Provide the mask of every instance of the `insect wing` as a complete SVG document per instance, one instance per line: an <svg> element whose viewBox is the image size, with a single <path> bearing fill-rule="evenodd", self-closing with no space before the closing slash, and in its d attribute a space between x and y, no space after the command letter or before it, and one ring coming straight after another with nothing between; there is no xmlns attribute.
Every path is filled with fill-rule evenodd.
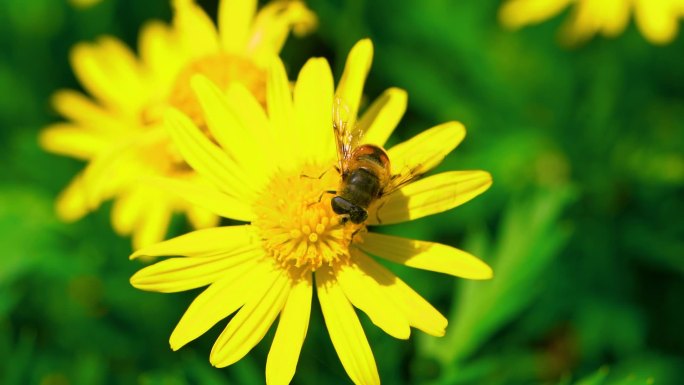
<svg viewBox="0 0 684 385"><path fill-rule="evenodd" d="M338 166L342 175L346 175L348 170L348 165L354 150L359 144L364 132L355 125L349 125L349 119L350 109L339 96L335 101L333 107L333 127L336 141L338 156Z"/></svg>
<svg viewBox="0 0 684 385"><path fill-rule="evenodd" d="M383 195L389 194L418 179L441 162L447 154L457 143L452 147L443 147L438 146L434 151L415 151L415 145L407 145L407 141L392 148L388 151L388 155L392 161L392 173L389 186L383 191ZM421 138L421 142L425 142L424 138Z"/></svg>
<svg viewBox="0 0 684 385"><path fill-rule="evenodd" d="M390 177L390 181L388 186L382 191L382 195L384 196L388 195L413 182L418 179L423 175L425 171L422 166L419 164L412 167L406 166L403 167L398 174L394 174Z"/></svg>

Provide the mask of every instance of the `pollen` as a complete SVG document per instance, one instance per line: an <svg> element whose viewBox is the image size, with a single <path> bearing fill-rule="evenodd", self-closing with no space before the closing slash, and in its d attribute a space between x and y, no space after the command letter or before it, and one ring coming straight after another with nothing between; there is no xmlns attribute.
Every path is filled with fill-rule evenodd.
<svg viewBox="0 0 684 385"><path fill-rule="evenodd" d="M265 106L266 94L266 72L247 59L236 55L221 53L212 55L193 61L182 70L177 77L169 97L169 103L186 114L201 128L205 126L204 114L194 92L191 87L191 80L194 75L201 74L205 76L220 88L224 90L233 82L241 83L252 93L261 104Z"/></svg>
<svg viewBox="0 0 684 385"><path fill-rule="evenodd" d="M289 270L303 273L315 271L323 265L332 266L348 262L350 258L349 249L352 241L359 238L365 226L355 225L350 222L343 223L339 215L333 212L330 201L339 181L339 175L332 165L327 171L320 167L305 167L303 172L282 172L275 175L255 203L254 210L258 218L251 223L258 228L264 248L271 257L275 259L280 266Z"/></svg>

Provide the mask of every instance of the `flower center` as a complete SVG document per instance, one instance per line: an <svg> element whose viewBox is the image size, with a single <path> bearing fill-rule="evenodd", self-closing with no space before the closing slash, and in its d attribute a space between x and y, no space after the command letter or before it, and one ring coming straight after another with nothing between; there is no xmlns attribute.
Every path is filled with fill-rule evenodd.
<svg viewBox="0 0 684 385"><path fill-rule="evenodd" d="M266 76L265 71L259 68L249 60L238 56L224 53L220 53L199 59L189 64L179 73L169 98L169 103L186 114L201 128L205 126L205 119L199 102L191 86L191 78L198 73L204 75L220 88L224 90L233 82L238 82L245 86L256 98L261 104L265 106L266 94Z"/></svg>
<svg viewBox="0 0 684 385"><path fill-rule="evenodd" d="M244 85L256 98L261 104L265 106L266 92L266 76L265 71L259 68L249 60L240 56L223 53L219 53L201 58L190 63L179 72L166 103L153 103L142 111L142 122L153 131L166 131L161 124L164 109L170 104L190 117L198 127L210 136L207 129L205 117L191 84L192 77L197 74L202 74L212 81L215 85L224 90L233 82L238 82ZM155 164L161 173L167 175L187 174L190 169L183 159L180 153L168 136L162 135L158 141L150 142L141 153L147 163L151 163L150 154L160 154Z"/></svg>
<svg viewBox="0 0 684 385"><path fill-rule="evenodd" d="M330 200L334 195L327 192L336 189L339 182L339 174L330 166L322 176L324 167L307 166L301 172L277 172L253 207L258 218L251 223L259 229L264 247L267 251L282 267L303 273L313 271L324 265L332 266L350 260L349 247L354 237L359 237L361 230L365 229L364 225L355 225L350 222L344 224L340 223L340 217L332 211Z"/></svg>

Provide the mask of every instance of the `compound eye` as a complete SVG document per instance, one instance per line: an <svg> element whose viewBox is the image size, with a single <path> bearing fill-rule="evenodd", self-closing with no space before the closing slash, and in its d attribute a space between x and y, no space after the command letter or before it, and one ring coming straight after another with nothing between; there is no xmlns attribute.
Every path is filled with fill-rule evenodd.
<svg viewBox="0 0 684 385"><path fill-rule="evenodd" d="M340 196L336 196L331 199L331 204L333 211L337 214L345 214L349 213L351 204Z"/></svg>
<svg viewBox="0 0 684 385"><path fill-rule="evenodd" d="M350 213L350 220L355 224L359 224L363 222L367 219L367 215L368 216L366 211L362 209L357 209L359 210L355 210Z"/></svg>

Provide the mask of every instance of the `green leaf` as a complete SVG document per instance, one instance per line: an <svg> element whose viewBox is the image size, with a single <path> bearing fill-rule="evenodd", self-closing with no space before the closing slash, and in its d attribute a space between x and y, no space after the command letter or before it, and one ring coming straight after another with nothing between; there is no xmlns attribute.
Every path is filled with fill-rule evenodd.
<svg viewBox="0 0 684 385"><path fill-rule="evenodd" d="M490 257L485 259L490 261L494 271L494 278L490 281L463 281L449 318L450 324L445 338L439 340L423 338L422 348L425 353L435 357L447 367L464 360L481 346L497 331L513 319L531 303L543 288L539 283L547 266L562 249L570 236L570 229L561 222L560 218L564 208L573 200L575 195L571 187L562 187L551 190L539 190L525 201L512 203L506 212L501 224L501 232ZM488 255L481 249L474 254L482 257Z"/></svg>
<svg viewBox="0 0 684 385"><path fill-rule="evenodd" d="M609 372L607 368L600 368L597 372L582 379L576 382L575 385L602 385L607 383L605 382Z"/></svg>
<svg viewBox="0 0 684 385"><path fill-rule="evenodd" d="M55 239L53 231L58 225L53 213L52 199L41 193L36 189L21 185L0 186L0 247L3 251L0 273L0 287L15 280L24 273L38 266L55 254L54 247Z"/></svg>

